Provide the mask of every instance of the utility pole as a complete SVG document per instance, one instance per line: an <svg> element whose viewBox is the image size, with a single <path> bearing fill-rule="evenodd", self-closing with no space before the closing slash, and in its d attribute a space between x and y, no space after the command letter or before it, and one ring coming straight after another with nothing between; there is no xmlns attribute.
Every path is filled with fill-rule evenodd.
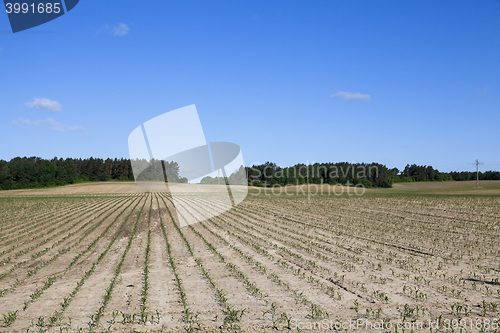
<svg viewBox="0 0 500 333"><path fill-rule="evenodd" d="M478 188L478 167L479 163L478 159L476 159L476 188Z"/></svg>
<svg viewBox="0 0 500 333"><path fill-rule="evenodd" d="M306 175L307 181L307 188L308 198L309 196L309 161L307 164L307 171Z"/></svg>

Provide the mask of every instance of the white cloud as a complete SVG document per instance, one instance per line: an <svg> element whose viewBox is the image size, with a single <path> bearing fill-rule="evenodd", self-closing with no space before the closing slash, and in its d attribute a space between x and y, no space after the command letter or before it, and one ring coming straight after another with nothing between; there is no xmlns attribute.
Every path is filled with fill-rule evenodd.
<svg viewBox="0 0 500 333"><path fill-rule="evenodd" d="M111 26L108 24L106 24L102 27L97 30L97 34L104 33L102 32L110 34L114 36L120 37L124 36L128 34L130 30L129 26L126 24L122 22L115 26Z"/></svg>
<svg viewBox="0 0 500 333"><path fill-rule="evenodd" d="M127 35L130 29L127 25L123 23L119 23L118 25L113 27L113 32L114 36L123 36Z"/></svg>
<svg viewBox="0 0 500 333"><path fill-rule="evenodd" d="M17 125L24 124L22 125L41 127L45 126L49 126L53 130L59 132L67 132L80 131L84 130L84 127L79 125L72 125L62 124L51 118L41 119L33 121L21 117L13 121L13 124Z"/></svg>
<svg viewBox="0 0 500 333"><path fill-rule="evenodd" d="M343 97L341 98L345 101L360 100L370 100L371 98L371 96L367 94L363 94L356 92L348 92L340 91L336 93L331 95L330 97Z"/></svg>
<svg viewBox="0 0 500 333"><path fill-rule="evenodd" d="M16 125L23 124L28 125L32 125L31 121L29 119L25 119L21 117L17 119L12 122Z"/></svg>
<svg viewBox="0 0 500 333"><path fill-rule="evenodd" d="M28 107L36 109L41 109L48 112L60 112L62 111L62 107L60 103L59 102L50 100L46 98L36 98L31 102L24 103L28 106Z"/></svg>

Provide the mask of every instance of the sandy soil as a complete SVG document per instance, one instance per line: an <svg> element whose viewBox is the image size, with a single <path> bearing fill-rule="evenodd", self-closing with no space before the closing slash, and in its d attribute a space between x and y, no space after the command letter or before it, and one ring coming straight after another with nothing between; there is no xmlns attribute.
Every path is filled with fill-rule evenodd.
<svg viewBox="0 0 500 333"><path fill-rule="evenodd" d="M406 191L412 195L377 196L376 192L362 196L340 196L274 195L252 192L240 205L210 220L181 228L169 192L145 192L132 183L85 184L52 189L8 192L0 200L0 314L0 332L49 332L108 331L126 332L233 331L253 332L284 331L321 331L347 323L347 331L395 332L395 326L413 326L414 332L429 331L429 320L446 327L446 320L461 319L469 331L476 331L476 322L499 318L500 274L499 252L500 197L494 196L436 196L421 193L477 193L467 184L451 183L433 183L426 188L419 184L397 184L391 191L401 194ZM179 203L198 211L216 209L187 199ZM497 182L483 184L485 191L496 191ZM382 330L376 328L382 321L393 328ZM353 331L353 322L360 325ZM376 327L366 327L367 321Z"/></svg>

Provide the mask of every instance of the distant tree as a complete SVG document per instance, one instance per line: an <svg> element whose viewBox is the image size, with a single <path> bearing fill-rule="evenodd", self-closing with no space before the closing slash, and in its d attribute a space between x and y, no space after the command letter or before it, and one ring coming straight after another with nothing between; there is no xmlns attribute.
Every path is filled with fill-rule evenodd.
<svg viewBox="0 0 500 333"><path fill-rule="evenodd" d="M244 166L240 166L240 168L232 173L231 174L228 178L228 180L229 184L234 185L245 185L247 184L246 175L246 168L245 170Z"/></svg>
<svg viewBox="0 0 500 333"><path fill-rule="evenodd" d="M60 185L59 186L68 184L70 183L70 179L68 175L67 169L66 169L62 166L58 166L56 169L55 173L55 177L56 185Z"/></svg>
<svg viewBox="0 0 500 333"><path fill-rule="evenodd" d="M214 184L217 182L213 182L217 179L216 178L212 178L211 176L206 176L201 179L200 184Z"/></svg>
<svg viewBox="0 0 500 333"><path fill-rule="evenodd" d="M169 162L167 161L163 161L167 178L166 180L169 182L179 182L179 168L178 163L173 161Z"/></svg>

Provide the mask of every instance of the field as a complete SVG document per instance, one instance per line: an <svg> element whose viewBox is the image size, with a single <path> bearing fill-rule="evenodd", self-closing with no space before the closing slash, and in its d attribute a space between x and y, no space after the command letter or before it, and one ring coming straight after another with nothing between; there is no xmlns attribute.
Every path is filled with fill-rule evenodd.
<svg viewBox="0 0 500 333"><path fill-rule="evenodd" d="M232 210L212 219L181 228L168 192L146 192L131 183L85 184L42 190L0 192L0 332L135 332L208 332L231 331L256 332L288 331L370 331L391 332L429 331L429 320L443 331L468 331L495 331L495 318L500 317L500 182L481 182L478 190L473 182L398 184L392 189L368 189L363 196L326 194L307 196L290 188L287 195L252 189L246 200ZM361 324L355 330L351 323Z"/></svg>

